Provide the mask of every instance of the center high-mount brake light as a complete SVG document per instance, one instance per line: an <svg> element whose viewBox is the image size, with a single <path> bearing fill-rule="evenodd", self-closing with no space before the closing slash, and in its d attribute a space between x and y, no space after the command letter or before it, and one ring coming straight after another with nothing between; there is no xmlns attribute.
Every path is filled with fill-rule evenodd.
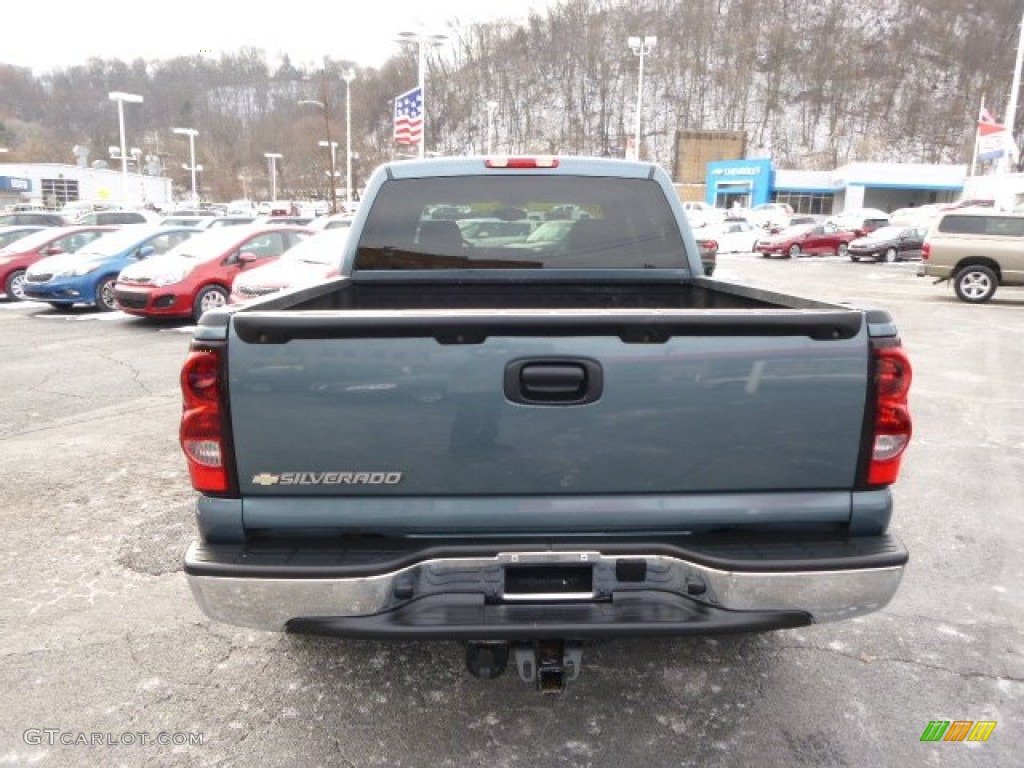
<svg viewBox="0 0 1024 768"><path fill-rule="evenodd" d="M222 347L195 342L182 368L180 380L183 397L183 411L180 429L180 443L185 454L193 487L203 493L222 494L234 491L228 468L228 448L224 439L222 399Z"/></svg>
<svg viewBox="0 0 1024 768"><path fill-rule="evenodd" d="M559 163L558 158L551 156L517 157L498 156L485 159L485 167L492 169L520 169L543 168L557 168Z"/></svg>
<svg viewBox="0 0 1024 768"><path fill-rule="evenodd" d="M909 359L900 346L886 346L873 348L875 374L874 381L875 402L872 451L868 472L868 484L875 486L892 484L898 476L902 455L910 441L912 430L912 424L908 406L908 397L912 376Z"/></svg>

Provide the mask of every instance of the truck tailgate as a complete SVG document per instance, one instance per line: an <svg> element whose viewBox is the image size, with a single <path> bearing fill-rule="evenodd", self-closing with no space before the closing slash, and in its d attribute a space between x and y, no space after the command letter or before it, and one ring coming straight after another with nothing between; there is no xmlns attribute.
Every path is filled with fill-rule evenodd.
<svg viewBox="0 0 1024 768"><path fill-rule="evenodd" d="M240 490L246 499L282 497L415 497L725 494L791 491L850 491L855 483L868 388L868 338L861 312L843 310L750 312L660 311L463 311L240 313L231 319L228 366L231 418Z"/></svg>

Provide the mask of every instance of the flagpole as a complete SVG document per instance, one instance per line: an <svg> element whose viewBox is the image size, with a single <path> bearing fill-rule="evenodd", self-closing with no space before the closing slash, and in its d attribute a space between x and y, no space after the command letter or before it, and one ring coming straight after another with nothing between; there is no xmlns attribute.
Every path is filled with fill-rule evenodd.
<svg viewBox="0 0 1024 768"><path fill-rule="evenodd" d="M425 90L426 46L438 46L448 38L445 34L429 34L421 30L417 32L408 31L399 33L399 37L403 41L417 44L418 72L418 86L420 93L421 105L421 120L422 130L418 154L421 159L425 157L425 146L427 131L427 103Z"/></svg>
<svg viewBox="0 0 1024 768"><path fill-rule="evenodd" d="M427 104L425 94L425 58L424 41L421 37L417 42L418 52L418 86L420 90L420 94L422 106L422 131L419 146L419 159L425 158L425 143L427 132Z"/></svg>
<svg viewBox="0 0 1024 768"><path fill-rule="evenodd" d="M1024 17L1020 25L1020 33L1017 50L1014 74L1010 91L1007 110L1004 122L1008 131L1010 139L1016 149L1016 143L1014 130L1018 100L1018 93L1020 88L1022 63L1024 63ZM1008 171L1011 158L1007 152L1000 161L1000 168Z"/></svg>
<svg viewBox="0 0 1024 768"><path fill-rule="evenodd" d="M984 111L985 95L983 94L981 98L981 102L975 128L975 139L969 176L971 177L975 176L978 154L979 127Z"/></svg>

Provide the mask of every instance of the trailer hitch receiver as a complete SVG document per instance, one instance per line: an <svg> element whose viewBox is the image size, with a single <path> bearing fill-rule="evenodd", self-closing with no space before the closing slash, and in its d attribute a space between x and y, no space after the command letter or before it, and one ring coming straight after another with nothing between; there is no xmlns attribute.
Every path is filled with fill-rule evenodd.
<svg viewBox="0 0 1024 768"><path fill-rule="evenodd" d="M559 639L545 639L526 644L516 645L513 649L514 658L520 679L528 683L534 683L540 692L546 694L557 694L563 692L567 683L577 678L580 671L583 651L581 643Z"/></svg>

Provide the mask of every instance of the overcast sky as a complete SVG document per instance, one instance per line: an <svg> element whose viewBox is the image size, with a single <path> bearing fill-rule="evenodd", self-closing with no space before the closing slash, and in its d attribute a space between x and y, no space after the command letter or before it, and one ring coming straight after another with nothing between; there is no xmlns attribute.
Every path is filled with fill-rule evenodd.
<svg viewBox="0 0 1024 768"><path fill-rule="evenodd" d="M400 49L394 41L398 32L421 30L442 32L452 20L462 25L501 18L524 20L532 9L543 14L557 0L250 0L59 0L1 0L0 25L4 30L0 62L32 68L38 76L51 70L85 63L91 57L152 60L199 54L219 59L222 52L234 52L246 45L264 50L272 67L285 52L296 66L320 62L325 54L336 60L350 60L363 67L378 67Z"/></svg>

